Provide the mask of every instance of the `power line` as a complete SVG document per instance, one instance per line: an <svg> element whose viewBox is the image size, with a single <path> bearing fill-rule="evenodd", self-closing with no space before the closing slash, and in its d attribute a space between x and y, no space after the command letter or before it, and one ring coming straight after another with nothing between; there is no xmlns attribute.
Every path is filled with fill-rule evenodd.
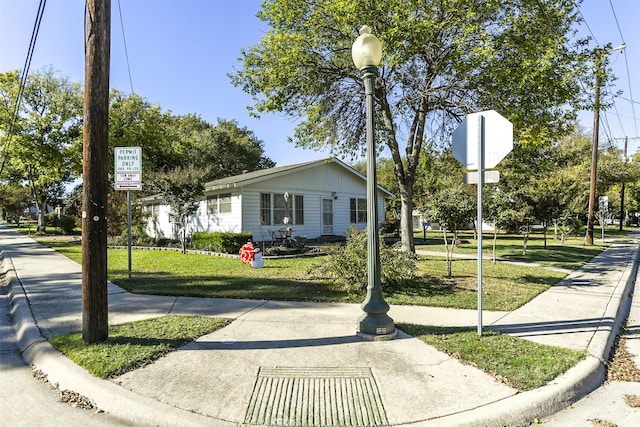
<svg viewBox="0 0 640 427"><path fill-rule="evenodd" d="M638 131L633 98L631 81L629 69L628 59L625 51L623 51L625 61L625 65L627 77L627 81L629 86L629 96L631 100L631 104L632 114L634 122L634 127L636 135L638 135ZM624 44L624 37L621 30L612 0L609 0L609 2L615 22L618 29L619 34L622 41Z"/></svg>
<svg viewBox="0 0 640 427"><path fill-rule="evenodd" d="M1 153L2 155L2 160L0 164L0 176L2 173L5 165L13 135L13 130L19 114L19 110L27 80L30 67L41 22L46 4L46 0L40 0L36 18L32 32L30 43L20 79L19 87L14 106L14 110L10 124L4 148Z"/></svg>
<svg viewBox="0 0 640 427"><path fill-rule="evenodd" d="M621 38L624 44L624 38L622 35L622 34L615 10L613 5L612 0L609 0L609 4L610 4L613 16L616 23L617 28Z"/></svg>
<svg viewBox="0 0 640 427"><path fill-rule="evenodd" d="M582 21L591 35L597 46L599 46L600 45L595 36L593 32L589 26L586 20L586 19L579 8L578 7L578 12L582 19Z"/></svg>
<svg viewBox="0 0 640 427"><path fill-rule="evenodd" d="M135 94L134 90L132 80L130 65L128 53L126 40L123 21L122 16L121 2L118 0L118 7L122 34L124 47L126 61L131 90L131 94Z"/></svg>

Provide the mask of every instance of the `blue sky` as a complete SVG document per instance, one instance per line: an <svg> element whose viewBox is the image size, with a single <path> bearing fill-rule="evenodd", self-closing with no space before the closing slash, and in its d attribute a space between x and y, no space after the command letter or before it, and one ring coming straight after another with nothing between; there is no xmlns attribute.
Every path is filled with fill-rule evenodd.
<svg viewBox="0 0 640 427"><path fill-rule="evenodd" d="M268 115L258 120L250 117L246 109L252 99L240 89L232 86L226 74L241 66L237 60L241 48L257 43L267 29L266 25L255 17L261 2L257 0L119 0L112 0L111 86L128 93L131 89L122 34L119 6L122 14L134 92L174 114L195 113L214 124L218 118L233 119L250 129L263 141L266 154L280 165L324 158L328 153L300 149L287 142L287 137L292 135L295 124L284 116ZM602 114L601 141L625 137L637 137L640 124L634 117L640 117L640 76L640 39L637 35L637 26L640 21L640 0L585 0L580 8L587 25L580 30L587 34L592 34L600 45L608 43L618 47L624 40L628 46L623 54L615 53L611 55L614 72L619 78L615 86L624 92L615 102L615 107ZM72 81L84 82L83 0L49 0L46 5L31 66L32 71L51 66ZM39 0L0 0L0 73L23 67L38 7ZM593 112L584 112L579 116L586 129L591 130ZM631 153L640 145L640 139L629 143ZM631 94L636 102L632 111Z"/></svg>

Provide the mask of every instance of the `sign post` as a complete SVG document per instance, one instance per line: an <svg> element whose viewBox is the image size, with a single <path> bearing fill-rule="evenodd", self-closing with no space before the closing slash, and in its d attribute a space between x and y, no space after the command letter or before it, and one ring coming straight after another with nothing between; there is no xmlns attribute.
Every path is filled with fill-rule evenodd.
<svg viewBox="0 0 640 427"><path fill-rule="evenodd" d="M477 170L477 234L477 289L478 321L477 332L480 337L483 329L482 312L482 257L482 189L485 178L492 178L487 182L498 182L499 175L483 171L485 167L490 169L495 167L513 148L513 127L511 123L494 110L490 110L467 115L453 133L453 156L469 170ZM466 177L467 182L471 181Z"/></svg>
<svg viewBox="0 0 640 427"><path fill-rule="evenodd" d="M128 233L127 241L128 253L128 278L131 279L132 262L131 249L131 242L132 238L131 227L132 220L131 209L131 190L142 190L142 154L141 147L116 147L114 153L114 176L115 174L114 187L117 190L127 190L127 225Z"/></svg>

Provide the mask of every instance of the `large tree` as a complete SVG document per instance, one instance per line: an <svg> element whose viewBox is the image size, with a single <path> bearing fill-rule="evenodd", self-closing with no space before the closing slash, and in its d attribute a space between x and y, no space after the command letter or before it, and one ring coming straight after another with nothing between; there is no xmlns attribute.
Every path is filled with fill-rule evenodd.
<svg viewBox="0 0 640 427"><path fill-rule="evenodd" d="M142 147L143 160L142 164L144 177L144 171L155 171L165 168L170 169L184 164L180 154L180 144L177 136L173 130L173 117L170 111L163 111L159 105L151 103L138 95L128 95L116 90L112 90L110 96L109 121L109 145L111 149L115 147Z"/></svg>
<svg viewBox="0 0 640 427"><path fill-rule="evenodd" d="M80 151L82 139L82 98L80 85L58 75L51 69L45 69L29 76L22 92L22 102L18 106L18 111L15 115L11 135L6 133L2 155L5 177L12 181L27 184L38 209L38 231L45 231L45 215L48 204L53 204L64 192L63 186L75 177L72 167L72 160ZM4 75L0 80L3 85L18 87L17 73L11 72ZM16 94L16 89L2 89L1 94ZM1 105L6 107L7 101L3 100Z"/></svg>
<svg viewBox="0 0 640 427"><path fill-rule="evenodd" d="M181 234L182 252L186 254L186 230L187 222L190 216L197 211L205 189L205 178L209 172L207 169L199 168L192 165L188 165L184 167L180 166L170 170L165 170L157 172L152 172L151 185L154 191L162 197L163 201L170 206L171 214L181 227Z"/></svg>
<svg viewBox="0 0 640 427"><path fill-rule="evenodd" d="M174 116L173 124L181 150L181 157L183 162L202 168L207 168L209 172L205 179L209 181L243 173L245 171L252 171L274 167L276 163L264 154L263 141L259 140L252 131L244 127L240 127L236 121L219 119L215 126L194 115Z"/></svg>
<svg viewBox="0 0 640 427"><path fill-rule="evenodd" d="M274 162L264 154L263 143L247 128L241 127L234 121L219 119L217 125L212 125L196 114L180 116L171 113L137 95L128 95L113 89L111 96L109 119L109 147L141 146L142 150L143 188L141 192L135 192L136 195L150 195L157 191L164 193L170 186L169 179L180 178L180 171L184 170L205 172L189 175L190 179L199 179L201 185L211 180L241 173L245 170L251 171L275 166ZM125 199L116 193L109 196L110 208L108 231L118 233L124 226L122 214L126 212ZM141 217L134 214L134 220ZM196 194L189 190L189 194Z"/></svg>
<svg viewBox="0 0 640 427"><path fill-rule="evenodd" d="M576 79L583 75L581 46L571 46L572 26L579 18L575 0L542 1L538 0L391 0L374 2L358 0L265 0L258 16L272 27L257 44L242 50L243 68L232 73L232 81L254 97L254 113L281 112L300 118L293 140L299 146L319 148L330 147L335 155L353 156L365 149L364 92L361 79L351 60L351 47L361 25L368 24L383 44L383 61L375 87L378 130L377 135L391 155L401 198L402 247L406 252L414 249L411 219L413 189L422 148L426 140L447 145L452 130L466 113L494 108L513 122L517 140L543 142L563 130L573 112L569 107L581 91Z"/></svg>

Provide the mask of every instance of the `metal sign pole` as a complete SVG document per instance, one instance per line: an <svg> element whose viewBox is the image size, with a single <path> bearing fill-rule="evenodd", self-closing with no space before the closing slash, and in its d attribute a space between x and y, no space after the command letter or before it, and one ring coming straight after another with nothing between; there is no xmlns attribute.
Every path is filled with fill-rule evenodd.
<svg viewBox="0 0 640 427"><path fill-rule="evenodd" d="M131 250L132 242L132 236L131 227L132 223L131 204L131 191L127 189L127 211L128 233L127 243L128 245L128 279L131 279L132 263L132 254Z"/></svg>
<svg viewBox="0 0 640 427"><path fill-rule="evenodd" d="M452 134L452 151L455 158L459 161L470 171L478 170L476 176L471 172L465 176L465 183L472 184L473 177L477 176L478 195L477 220L477 242L478 246L477 250L478 310L478 335L482 335L482 252L482 188L484 183L496 183L500 180L497 171L489 171L485 176L484 167L493 168L513 149L513 125L493 109L481 112L467 115ZM474 163L474 154L477 154L477 163ZM472 152L475 147L477 153ZM477 117L477 122L473 122Z"/></svg>
<svg viewBox="0 0 640 427"><path fill-rule="evenodd" d="M482 243L482 195L483 181L485 137L484 126L484 116L478 115L478 157L477 164L478 168L477 201L477 288L478 321L477 330L478 336L482 336L483 329L482 310Z"/></svg>

